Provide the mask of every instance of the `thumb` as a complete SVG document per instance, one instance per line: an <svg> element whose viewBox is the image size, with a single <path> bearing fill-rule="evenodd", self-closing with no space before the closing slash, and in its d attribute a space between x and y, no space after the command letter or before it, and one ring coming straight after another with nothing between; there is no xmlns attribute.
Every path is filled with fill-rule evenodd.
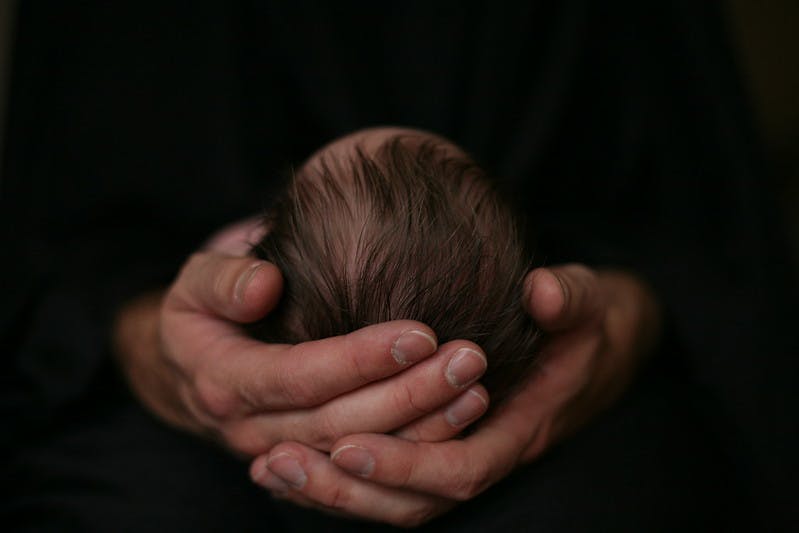
<svg viewBox="0 0 799 533"><path fill-rule="evenodd" d="M568 264L566 265L535 269L527 275L524 285L524 304L528 312L543 330L553 332L568 330L583 325L600 317L602 299L597 274L586 266L579 264Z"/></svg>
<svg viewBox="0 0 799 533"><path fill-rule="evenodd" d="M280 271L274 264L249 257L233 257L211 252L196 252L186 262L171 289L165 301L165 307L172 310L205 313L239 323L249 323L262 318L276 306L282 293L283 281Z"/></svg>

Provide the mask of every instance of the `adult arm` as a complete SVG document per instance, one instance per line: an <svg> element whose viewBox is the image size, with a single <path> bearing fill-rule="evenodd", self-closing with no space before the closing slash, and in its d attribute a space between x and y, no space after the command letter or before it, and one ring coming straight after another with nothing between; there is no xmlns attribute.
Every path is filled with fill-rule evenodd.
<svg viewBox="0 0 799 533"><path fill-rule="evenodd" d="M542 352L543 364L524 387L471 435L463 439L434 442L421 441L409 427L395 435L364 434L347 436L335 443L329 456L296 442L283 443L253 461L251 477L279 496L301 504L404 526L418 525L450 509L459 502L471 499L512 472L517 467L533 460L617 399L632 379L636 368L657 343L661 322L657 302L648 287L630 273L608 270L596 272L578 264L533 270L526 282L526 304L530 313L550 336Z"/></svg>

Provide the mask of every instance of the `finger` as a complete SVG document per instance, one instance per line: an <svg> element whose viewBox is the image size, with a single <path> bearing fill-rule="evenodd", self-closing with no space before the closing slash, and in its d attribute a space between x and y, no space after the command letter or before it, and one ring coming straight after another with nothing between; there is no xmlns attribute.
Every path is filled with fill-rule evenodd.
<svg viewBox="0 0 799 533"><path fill-rule="evenodd" d="M466 440L452 440L438 443L416 442L380 434L365 434L345 438L346 444L337 443L331 455L332 461L342 469L381 485L439 496L460 501L471 499L506 475L515 464L516 454L509 454L510 441L504 442L498 441L476 453L475 446ZM514 460L508 461L509 455Z"/></svg>
<svg viewBox="0 0 799 533"><path fill-rule="evenodd" d="M412 422L394 433L395 436L405 439L415 441L438 442L450 439L461 433L464 429L477 420L487 411L489 404L488 393L482 385L475 384L447 405L431 413Z"/></svg>
<svg viewBox="0 0 799 533"><path fill-rule="evenodd" d="M344 470L379 484L411 491L421 492L461 501L472 498L510 473L521 460L529 460L528 449L539 442L548 442L550 429L549 407L537 403L543 397L533 380L505 403L472 434L463 439L438 442L415 442L380 434L349 435L335 443L331 455L332 462Z"/></svg>
<svg viewBox="0 0 799 533"><path fill-rule="evenodd" d="M484 374L487 366L486 358L479 346L467 341L453 341L443 345L435 355L392 379L384 380L356 390L349 394L330 402L311 414L309 425L326 429L321 444L326 451L334 441L344 435L366 432L389 432L427 415L450 402Z"/></svg>
<svg viewBox="0 0 799 533"><path fill-rule="evenodd" d="M534 269L525 279L525 307L539 326L546 331L554 332L566 330L589 323L592 324L601 319L601 295L596 275L593 271L582 265L572 264L562 266Z"/></svg>
<svg viewBox="0 0 799 533"><path fill-rule="evenodd" d="M282 292L282 277L277 267L270 263L247 257L234 257L208 252L199 252L191 256L182 269L165 302L166 308L170 310L206 313L215 317L220 317L239 323L253 322L263 317L276 306Z"/></svg>
<svg viewBox="0 0 799 533"><path fill-rule="evenodd" d="M324 508L364 519L378 521L405 527L418 525L449 509L453 503L443 499L373 484L347 474L334 466L327 455L297 443L284 443L274 448L267 456L260 457L253 462L250 471L251 478L257 483L295 501L306 503L311 502Z"/></svg>
<svg viewBox="0 0 799 533"><path fill-rule="evenodd" d="M227 429L229 440L235 443L243 453L256 454L275 445L274 436L280 436L280 440L296 440L320 450L328 451L333 443L342 436L356 433L392 431L436 410L461 394L463 389L481 377L487 367L485 357L477 346L466 341L453 341L441 347L437 354L392 379L379 381L332 400L315 409L270 413L230 423ZM476 404L484 412L485 401L480 397L473 399L471 393L465 400ZM454 416L473 406L455 405ZM449 434L467 425L464 420L459 428L450 427ZM461 381L453 383L455 373Z"/></svg>
<svg viewBox="0 0 799 533"><path fill-rule="evenodd" d="M313 407L326 402L333 398L394 374L436 352L437 346L434 334L430 328L417 322L401 320L373 325L342 336L292 345L265 344L240 335L229 335L220 338L201 355L199 365L194 369L195 383L201 401L210 412L221 418L226 418L267 411Z"/></svg>

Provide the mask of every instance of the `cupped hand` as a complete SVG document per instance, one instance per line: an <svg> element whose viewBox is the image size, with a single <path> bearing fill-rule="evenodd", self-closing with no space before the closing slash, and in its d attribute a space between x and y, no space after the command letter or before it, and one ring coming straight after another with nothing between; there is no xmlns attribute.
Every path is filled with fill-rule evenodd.
<svg viewBox="0 0 799 533"><path fill-rule="evenodd" d="M250 456L265 453L281 441L295 441L325 452L341 436L365 432L388 432L412 423L421 436L449 427L448 435L454 435L486 410L486 402L468 402L472 397L488 398L483 388L476 382L487 367L480 347L465 341L455 341L438 346L434 332L424 324L404 319L370 326L343 336L294 345L262 343L247 336L241 325L264 318L276 305L281 295L282 277L274 265L245 255L258 224L248 221L225 230L210 241L206 250L192 255L166 293L146 295L127 305L118 315L114 335L117 354L133 390L150 410L173 426L214 437L235 452Z"/></svg>
<svg viewBox="0 0 799 533"><path fill-rule="evenodd" d="M540 355L542 363L525 385L470 435L462 439L448 440L447 430L419 432L413 429L426 421L416 421L395 435L371 433L350 435L335 442L329 455L297 442L284 442L259 457L251 464L251 478L279 497L304 505L356 517L405 526L418 525L479 494L523 464L531 461L590 420L595 414L613 403L629 384L640 361L653 349L659 335L660 314L652 292L631 274L615 271L595 272L581 265L568 265L532 271L525 282L525 306L548 337Z"/></svg>

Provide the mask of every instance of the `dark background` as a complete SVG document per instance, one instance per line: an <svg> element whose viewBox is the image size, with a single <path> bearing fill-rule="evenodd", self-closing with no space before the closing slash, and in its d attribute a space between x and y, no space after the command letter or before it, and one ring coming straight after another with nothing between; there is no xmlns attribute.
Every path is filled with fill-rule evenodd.
<svg viewBox="0 0 799 533"><path fill-rule="evenodd" d="M795 264L799 264L799 3L795 0L771 0L764 2L748 0L727 0L728 22L733 43L738 56L739 69L748 92L754 117L770 167L771 175L763 177L774 182L786 231ZM17 0L0 0L0 146L3 141L9 70L12 54L14 17ZM794 272L799 279L799 271Z"/></svg>
<svg viewBox="0 0 799 533"><path fill-rule="evenodd" d="M749 93L754 115L768 160L771 164L780 203L791 244L795 264L799 254L799 3L794 0L772 0L765 2L756 2L749 0L732 0L727 2L731 32L738 55L739 68Z"/></svg>
<svg viewBox="0 0 799 533"><path fill-rule="evenodd" d="M799 85L797 67L799 60L799 45L795 31L799 26L799 8L793 0L759 3L742 1L726 3L729 14L728 20L734 48L738 51L738 64L750 97L752 115L759 126L758 130L770 167L762 176L763 184L775 190L785 233L792 246L795 258L799 257L799 216L795 208L799 199L799 97ZM13 33L14 8L22 3L0 0L0 74L9 71ZM715 198L722 202L724 190L710 185L697 210L712 212ZM734 211L726 220L733 223L748 219L738 211ZM8 78L2 78L0 103L7 99ZM773 420L763 416L755 427L768 427ZM60 19L56 16L50 28L60 28ZM63 35L70 40L73 35L67 26ZM696 124L698 120L689 115L686 124ZM779 290L767 289L763 293L779 295ZM793 386L780 389L793 396ZM694 326L702 323L689 318L688 323ZM695 159L688 159L685 164L693 167ZM737 167L727 166L727 172L734 173ZM723 300L736 303L734 295ZM716 85L715 90L723 94L723 87ZM773 264L785 265L784 261L778 259ZM704 138L698 138L697 145L703 145ZM702 328L693 328L699 330L699 335L706 335ZM702 99L703 106L714 102ZM13 140L6 135L0 142ZM761 234L759 238L767 240L768 234ZM132 49L140 52L138 42ZM658 69L658 64L651 64L653 71ZM189 42L191 51L197 42ZM9 259L15 255L6 249ZM746 381L746 376L737 376L737 379ZM771 241L780 239L783 235L777 235ZM104 333L108 328L97 327ZM94 155L95 149L90 149L88 153ZM13 305L7 305L13 314ZM215 24L206 27L216 29ZM770 302L776 299L764 298ZM735 374L731 367L729 374ZM112 6L109 11L116 12ZM760 412L755 413L760 419Z"/></svg>

